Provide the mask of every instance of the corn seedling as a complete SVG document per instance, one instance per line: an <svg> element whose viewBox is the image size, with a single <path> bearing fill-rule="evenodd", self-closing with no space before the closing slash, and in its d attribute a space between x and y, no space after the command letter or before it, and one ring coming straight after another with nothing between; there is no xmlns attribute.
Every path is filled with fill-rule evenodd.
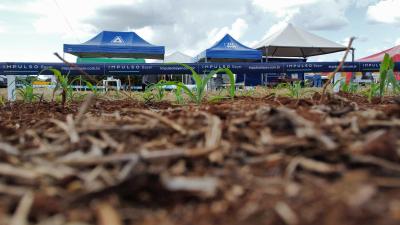
<svg viewBox="0 0 400 225"><path fill-rule="evenodd" d="M302 86L301 88L301 81L296 81L291 84L288 84L288 88L289 94L288 92L289 97L290 97L298 99L300 98Z"/></svg>
<svg viewBox="0 0 400 225"><path fill-rule="evenodd" d="M383 98L385 94L388 90L390 86L395 94L399 89L399 86L396 79L394 75L394 62L392 58L387 54L385 54L384 58L381 64L379 73L379 96L381 97L381 101Z"/></svg>
<svg viewBox="0 0 400 225"><path fill-rule="evenodd" d="M202 76L195 72L193 68L185 64L178 64L186 68L191 71L193 80L195 81L195 88L193 89L188 88L184 83L175 81L164 81L160 83L154 84L160 87L164 87L168 85L173 85L183 90L189 97L189 99L197 104L201 104L205 96L206 88L207 84L211 78L215 75L219 73L224 73L228 75L230 81L229 94L230 98L233 99L235 95L235 80L234 75L230 69L226 68L222 68L215 70L211 71L209 74ZM170 63L172 64L176 64L178 63Z"/></svg>
<svg viewBox="0 0 400 225"><path fill-rule="evenodd" d="M205 94L207 84L211 78L215 75L219 73L224 73L228 75L230 83L229 92L229 96L233 99L235 95L235 80L234 75L230 69L226 68L222 68L215 70L211 71L209 74L202 76L195 72L193 68L185 64L178 64L180 65L191 71L193 80L195 81L195 89L191 90L181 82L179 82L177 86L181 86L190 99L197 104L199 104L203 101Z"/></svg>
<svg viewBox="0 0 400 225"><path fill-rule="evenodd" d="M98 85L94 86L91 82L84 80L82 80L88 88L93 94L94 96L98 96L99 94L99 92L97 86Z"/></svg>
<svg viewBox="0 0 400 225"><path fill-rule="evenodd" d="M40 96L39 94L35 94L34 92L34 88L32 82L29 82L27 79L26 81L22 81L24 87L17 89L17 93L20 97L22 100L22 101L26 102L31 103L38 99Z"/></svg>
<svg viewBox="0 0 400 225"><path fill-rule="evenodd" d="M176 99L177 104L184 104L184 98L182 94L183 91L181 86L176 86L176 89L174 91L175 97L175 101Z"/></svg>
<svg viewBox="0 0 400 225"><path fill-rule="evenodd" d="M371 83L369 87L366 92L366 96L367 96L368 100L371 104L372 101L372 98L375 97L379 96L380 92L380 84L378 83Z"/></svg>
<svg viewBox="0 0 400 225"><path fill-rule="evenodd" d="M211 97L209 98L208 102L212 103L216 103L229 98L228 96L227 98L227 96L223 94L224 90L219 90L219 92Z"/></svg>
<svg viewBox="0 0 400 225"><path fill-rule="evenodd" d="M349 83L343 83L341 87L341 90L342 92L354 94L358 92L359 88L359 84L351 82Z"/></svg>
<svg viewBox="0 0 400 225"><path fill-rule="evenodd" d="M146 97L148 97L151 95L153 95L153 99L154 99L157 101L161 101L164 99L165 95L165 89L164 89L168 82L164 80L160 80L158 83L154 84L151 85L146 88L145 92L146 94L147 92ZM154 90L157 93L153 93Z"/></svg>
<svg viewBox="0 0 400 225"><path fill-rule="evenodd" d="M287 88L288 84L289 83L280 83L276 85L275 88L276 89L280 90L283 89L287 89L288 87Z"/></svg>
<svg viewBox="0 0 400 225"><path fill-rule="evenodd" d="M166 82L163 80L159 81L158 83L162 84L160 85L154 85L154 88L156 91L155 97L157 101L162 101L164 99L165 95L165 90L163 86L161 85Z"/></svg>
<svg viewBox="0 0 400 225"><path fill-rule="evenodd" d="M256 90L254 89L245 89L243 90L242 90L239 92L241 96L250 97L255 96L256 94Z"/></svg>
<svg viewBox="0 0 400 225"><path fill-rule="evenodd" d="M287 91L286 95L289 97L297 99L301 98L300 97L302 88L301 85L301 81L296 81L292 83L281 83L276 86L276 89L280 90L284 89L288 90Z"/></svg>
<svg viewBox="0 0 400 225"><path fill-rule="evenodd" d="M6 102L5 98L2 96L0 96L0 106L5 106Z"/></svg>
<svg viewBox="0 0 400 225"><path fill-rule="evenodd" d="M71 100L71 102L74 98L74 92L72 87L71 84L80 79L82 79L78 77L69 82L68 75L63 76L59 70L50 68L51 69L46 69L41 71L40 74L44 73L42 72L48 71L52 72L55 77L56 75L57 83L55 88L53 91L52 101L54 100L54 96L56 91L59 89L63 90L62 91L61 96L61 102L63 106L64 106L67 100Z"/></svg>
<svg viewBox="0 0 400 225"><path fill-rule="evenodd" d="M150 91L145 91L142 96L143 100L144 100L145 104L148 104L153 101L155 97L154 98L154 94Z"/></svg>

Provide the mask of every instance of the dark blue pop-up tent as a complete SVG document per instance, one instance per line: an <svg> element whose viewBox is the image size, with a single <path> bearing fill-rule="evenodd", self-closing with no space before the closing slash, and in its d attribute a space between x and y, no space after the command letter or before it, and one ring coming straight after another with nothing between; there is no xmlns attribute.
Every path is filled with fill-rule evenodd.
<svg viewBox="0 0 400 225"><path fill-rule="evenodd" d="M252 49L240 43L228 34L210 48L204 51L195 57L195 61L199 62L203 61L207 62L208 61L219 62L223 61L224 62L231 62L235 61L239 62L252 61L261 61L262 57L262 52L258 50Z"/></svg>
<svg viewBox="0 0 400 225"><path fill-rule="evenodd" d="M138 35L134 32L123 32L103 31L92 39L82 44L72 45L68 44L64 44L64 52L77 56L81 58L95 58L99 57L116 58L135 58L158 59L163 59L165 52L165 46L156 46L149 43L143 39Z"/></svg>

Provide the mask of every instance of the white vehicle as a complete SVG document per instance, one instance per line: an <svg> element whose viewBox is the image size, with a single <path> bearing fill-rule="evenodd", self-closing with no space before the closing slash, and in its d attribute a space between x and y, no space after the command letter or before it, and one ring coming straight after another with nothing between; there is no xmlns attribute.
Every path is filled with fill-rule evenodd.
<svg viewBox="0 0 400 225"><path fill-rule="evenodd" d="M0 75L0 88L5 87L7 87L7 77L3 75Z"/></svg>

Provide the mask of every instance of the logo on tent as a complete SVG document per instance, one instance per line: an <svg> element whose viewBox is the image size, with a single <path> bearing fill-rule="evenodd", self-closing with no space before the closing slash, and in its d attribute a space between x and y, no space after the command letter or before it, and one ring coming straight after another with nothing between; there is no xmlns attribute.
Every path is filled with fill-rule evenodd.
<svg viewBox="0 0 400 225"><path fill-rule="evenodd" d="M235 44L236 43L230 42L225 44L227 48L235 49L239 47Z"/></svg>
<svg viewBox="0 0 400 225"><path fill-rule="evenodd" d="M124 42L124 41L121 36L116 36L111 42L111 43L118 44L123 44Z"/></svg>

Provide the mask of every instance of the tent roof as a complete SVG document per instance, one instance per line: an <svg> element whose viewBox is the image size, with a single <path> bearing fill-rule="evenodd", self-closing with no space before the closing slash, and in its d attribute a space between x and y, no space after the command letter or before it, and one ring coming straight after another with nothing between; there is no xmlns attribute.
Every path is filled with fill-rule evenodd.
<svg viewBox="0 0 400 225"><path fill-rule="evenodd" d="M145 61L144 59L128 58L77 58L77 63L145 63Z"/></svg>
<svg viewBox="0 0 400 225"><path fill-rule="evenodd" d="M156 46L149 43L143 39L138 35L134 32L124 32L104 31L99 34L90 40L82 44L71 45L69 44L64 44L64 52L72 54L82 58L98 57L119 58L139 58L160 59L164 59L165 47L163 46Z"/></svg>
<svg viewBox="0 0 400 225"><path fill-rule="evenodd" d="M261 60L262 56L261 51L250 48L242 44L236 40L227 33L223 38L212 46L201 53L196 57L195 61L200 61L205 58L218 59L231 59L252 60L254 61Z"/></svg>
<svg viewBox="0 0 400 225"><path fill-rule="evenodd" d="M193 62L193 57L187 55L178 51L173 53L172 54L165 57L164 62L170 62L185 63L189 63Z"/></svg>
<svg viewBox="0 0 400 225"><path fill-rule="evenodd" d="M290 22L286 27L279 31L273 34L253 47L257 49L263 50L263 54L268 56L275 57L307 57L326 54L342 51L346 50L346 46L344 46L324 38L320 37L302 29L293 25Z"/></svg>
<svg viewBox="0 0 400 225"><path fill-rule="evenodd" d="M393 59L396 62L400 62L400 45L399 45L397 46L396 46L378 53L362 58L357 60L357 61L366 62L378 62L383 60L385 53L389 54Z"/></svg>

